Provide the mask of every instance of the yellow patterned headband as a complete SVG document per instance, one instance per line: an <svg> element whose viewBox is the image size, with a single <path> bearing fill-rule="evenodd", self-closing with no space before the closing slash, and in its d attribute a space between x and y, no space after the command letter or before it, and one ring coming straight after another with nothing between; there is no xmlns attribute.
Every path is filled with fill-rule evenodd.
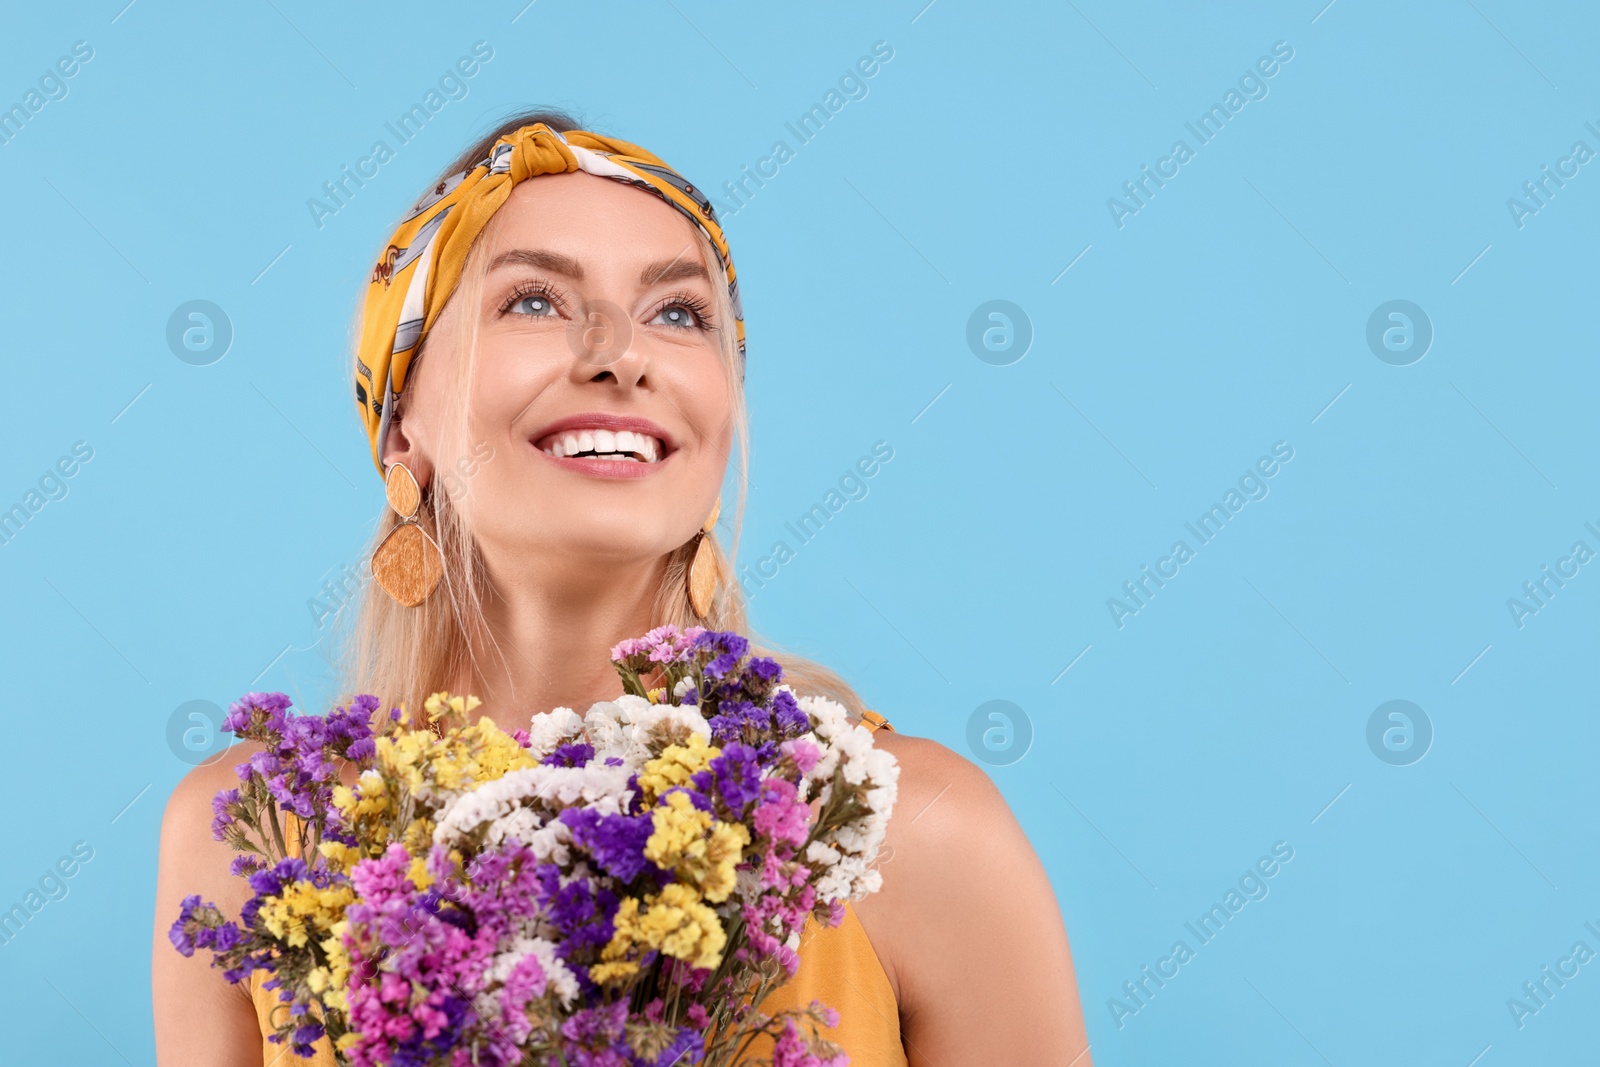
<svg viewBox="0 0 1600 1067"><path fill-rule="evenodd" d="M366 293L355 370L358 407L380 475L385 438L410 365L460 278L469 248L518 183L534 176L580 171L623 181L659 195L695 223L708 237L724 268L736 324L741 380L745 357L745 331L736 277L726 240L708 199L655 155L631 143L582 131L558 132L539 122L499 138L485 159L465 171L447 178L423 196L396 230L374 271Z"/></svg>

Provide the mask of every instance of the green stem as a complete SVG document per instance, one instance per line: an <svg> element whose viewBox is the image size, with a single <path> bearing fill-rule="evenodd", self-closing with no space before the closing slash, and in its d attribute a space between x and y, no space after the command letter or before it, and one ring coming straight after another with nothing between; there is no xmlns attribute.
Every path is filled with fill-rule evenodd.
<svg viewBox="0 0 1600 1067"><path fill-rule="evenodd" d="M266 801L267 821L271 827L279 851L278 860L288 858L288 852L278 816L275 802L270 798Z"/></svg>
<svg viewBox="0 0 1600 1067"><path fill-rule="evenodd" d="M747 1032L734 1055L733 1063L736 1065L742 1058L757 1035L767 1033L767 1029L771 1022L758 1028L752 1028ZM764 991L754 1003L759 1003L760 999L765 999L766 994ZM764 979L762 986L766 984Z"/></svg>

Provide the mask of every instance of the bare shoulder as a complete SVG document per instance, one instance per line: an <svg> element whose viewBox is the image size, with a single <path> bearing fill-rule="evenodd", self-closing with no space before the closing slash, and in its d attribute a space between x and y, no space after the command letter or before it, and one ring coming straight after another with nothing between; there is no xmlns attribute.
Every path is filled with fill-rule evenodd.
<svg viewBox="0 0 1600 1067"><path fill-rule="evenodd" d="M908 922L930 920L942 912L957 893L976 900L1000 891L1040 869L1039 861L1005 799L988 774L973 761L934 739L881 729L874 734L874 744L894 756L899 767L897 796L879 859L884 889L856 907L859 912L892 910Z"/></svg>
<svg viewBox="0 0 1600 1067"><path fill-rule="evenodd" d="M217 793L239 784L235 768L261 747L253 742L241 742L225 750L213 761L190 770L175 786L165 806L161 827L152 937L152 994L158 1064L207 1063L242 1067L261 1063L261 1036L247 987L227 982L211 964L210 953L203 949L186 958L178 953L167 936L185 897L195 895L218 906L226 914L235 917L252 893L245 879L231 875L232 848L211 836L212 800ZM199 1016L207 1020L204 1026L194 1024Z"/></svg>
<svg viewBox="0 0 1600 1067"><path fill-rule="evenodd" d="M891 820L891 832L901 831L909 843L931 832L937 835L958 829L963 822L1009 812L1006 802L987 774L968 758L935 740L882 728L874 733L874 745L892 754L900 768L895 814ZM902 818L909 809L910 818Z"/></svg>
<svg viewBox="0 0 1600 1067"><path fill-rule="evenodd" d="M234 853L228 845L212 837L213 799L218 793L240 784L235 768L262 748L256 742L240 742L223 751L214 759L190 770L175 786L165 806L160 833L159 888L185 889L178 899L194 892L228 910L247 900L250 894L244 880L231 876L230 867Z"/></svg>
<svg viewBox="0 0 1600 1067"><path fill-rule="evenodd" d="M1025 1062L1039 1046L1083 1050L1083 1025L1064 922L1047 873L1000 789L979 764L935 740L882 729L874 733L874 743L894 756L900 768L897 798L879 859L883 889L853 905L895 989L913 1067L923 1062Z"/></svg>

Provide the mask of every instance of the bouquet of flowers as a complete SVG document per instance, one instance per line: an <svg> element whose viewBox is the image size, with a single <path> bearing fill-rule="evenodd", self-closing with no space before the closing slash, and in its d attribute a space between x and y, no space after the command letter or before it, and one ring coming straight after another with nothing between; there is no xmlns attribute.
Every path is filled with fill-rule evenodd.
<svg viewBox="0 0 1600 1067"><path fill-rule="evenodd" d="M255 894L234 921L197 896L187 897L169 935L179 952L209 949L230 982L264 969L286 1012L273 1037L304 1057L327 1034L341 1063L349 1065L643 1067L733 1064L758 1033L773 1038L773 1067L837 1067L847 1060L817 1029L838 1024L836 1011L817 1001L770 1016L759 1009L763 999L797 972L799 934L808 916L837 926L847 900L863 898L882 884L874 863L896 795L897 765L835 701L793 693L773 660L748 655L748 642L735 633L663 626L611 650L625 692L581 714L561 707L508 734L487 717L465 721L480 701L439 692L426 702L431 716L454 724L436 733L416 726L404 707L381 713L376 697L362 696L324 716L292 714L285 695L251 693L231 707L225 728L264 747L237 768L240 784L215 796L213 834L239 851L232 868ZM345 761L361 770L354 785L340 784Z"/></svg>

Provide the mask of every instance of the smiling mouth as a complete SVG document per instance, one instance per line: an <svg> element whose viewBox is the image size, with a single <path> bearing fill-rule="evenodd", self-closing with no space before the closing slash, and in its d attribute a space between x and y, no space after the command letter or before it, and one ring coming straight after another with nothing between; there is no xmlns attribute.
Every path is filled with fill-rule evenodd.
<svg viewBox="0 0 1600 1067"><path fill-rule="evenodd" d="M621 430L615 431L599 428L583 428L561 431L548 435L537 443L537 447L554 458L591 458L624 463L654 464L661 461L669 452L663 440L635 431Z"/></svg>

